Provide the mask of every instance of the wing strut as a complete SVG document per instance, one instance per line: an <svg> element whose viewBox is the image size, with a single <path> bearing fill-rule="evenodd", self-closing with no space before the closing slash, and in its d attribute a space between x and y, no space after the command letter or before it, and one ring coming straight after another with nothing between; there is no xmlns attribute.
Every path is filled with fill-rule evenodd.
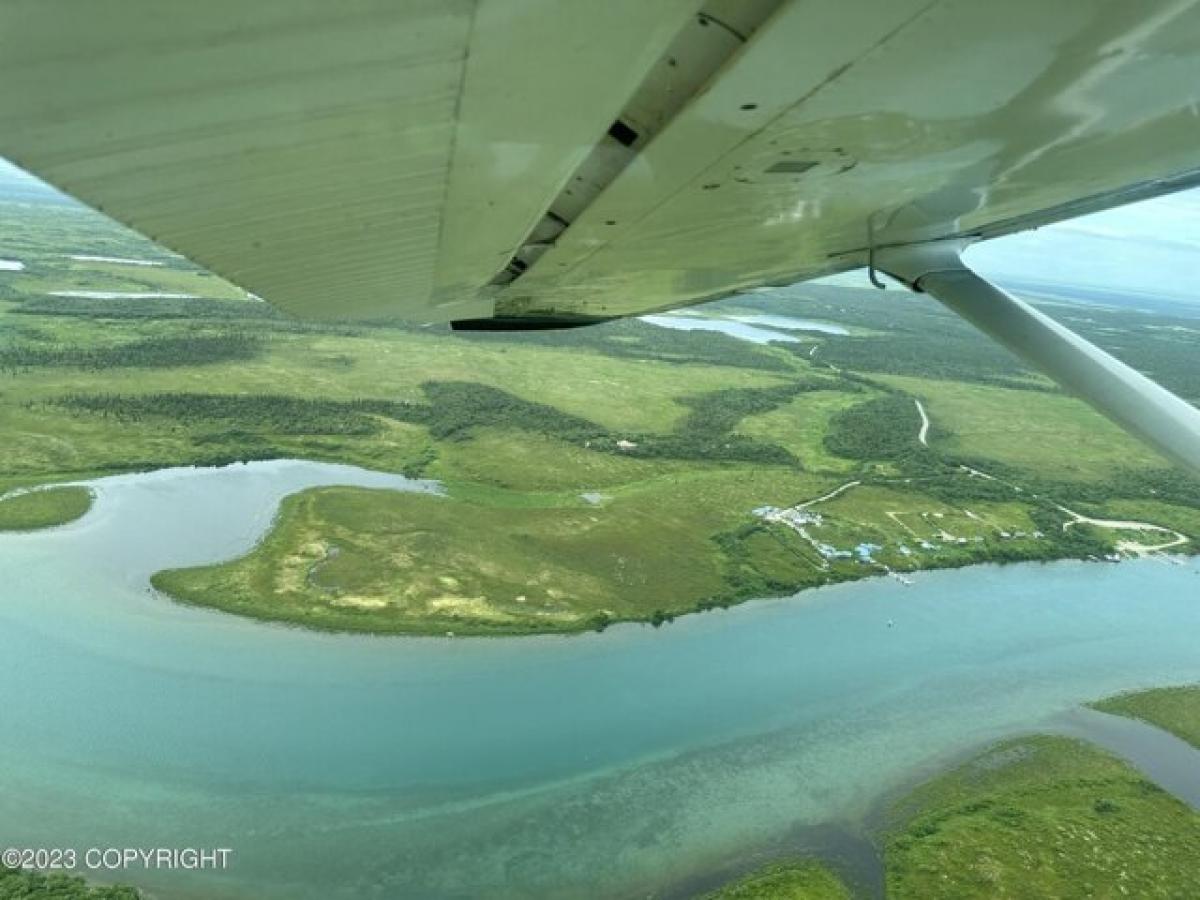
<svg viewBox="0 0 1200 900"><path fill-rule="evenodd" d="M961 257L962 241L939 241L877 250L875 265L916 291L926 292L1132 434L1193 471L1200 472L1200 411L1180 398L1039 311L988 282L966 266Z"/></svg>

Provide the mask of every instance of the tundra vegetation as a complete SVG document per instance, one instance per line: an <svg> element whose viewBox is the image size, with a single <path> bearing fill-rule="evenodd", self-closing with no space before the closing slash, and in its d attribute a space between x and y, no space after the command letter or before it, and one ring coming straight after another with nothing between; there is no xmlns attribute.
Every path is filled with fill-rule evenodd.
<svg viewBox="0 0 1200 900"><path fill-rule="evenodd" d="M1041 735L1005 741L924 785L902 803L896 824L886 837L884 854L889 898L978 897L1051 897L1067 899L1099 896L1162 897L1196 896L1200 889L1200 871L1195 864L1200 838L1200 815L1122 761L1087 743L1057 736Z"/></svg>
<svg viewBox="0 0 1200 900"><path fill-rule="evenodd" d="M1200 868L1196 866L1200 835L1200 813L1160 788L1127 763L1084 741L1053 735L1028 735L995 743L891 800L874 839L880 851L889 900L989 900L995 897L1072 899L1103 897L1176 898L1200 896ZM711 895L742 900L849 896L835 892L842 884L814 859L782 860ZM1200 717L1200 688L1192 686L1157 689L1120 695L1092 704L1097 709L1138 717L1180 734L1193 734ZM794 889L787 873L809 873L822 886L813 888L798 874Z"/></svg>
<svg viewBox="0 0 1200 900"><path fill-rule="evenodd" d="M682 614L855 578L977 563L1061 559L1191 549L1200 532L1200 481L1171 466L923 297L811 284L710 304L693 315L770 314L839 323L845 335L790 328L795 343L754 344L719 332L668 330L636 319L563 332L467 334L390 322L299 322L88 211L70 205L0 205L7 254L26 266L0 275L0 491L170 466L303 456L442 480L446 497L344 488L321 488L287 499L271 533L246 557L213 566L158 573L154 585L177 600L310 627L388 633L512 634L593 629L624 620L663 624ZM1200 320L1173 314L1062 305L1051 311L1190 398L1200 393L1193 351ZM42 503L60 510L19 528L64 521L80 512L81 494L50 492L0 500L0 528ZM1170 532L1108 529L1084 519L1147 522ZM153 267L83 259L87 256L151 260ZM932 421L923 443L918 399Z"/></svg>
<svg viewBox="0 0 1200 900"><path fill-rule="evenodd" d="M1185 685L1159 688L1117 695L1092 704L1094 708L1104 712L1140 720L1169 732L1200 749L1200 685Z"/></svg>

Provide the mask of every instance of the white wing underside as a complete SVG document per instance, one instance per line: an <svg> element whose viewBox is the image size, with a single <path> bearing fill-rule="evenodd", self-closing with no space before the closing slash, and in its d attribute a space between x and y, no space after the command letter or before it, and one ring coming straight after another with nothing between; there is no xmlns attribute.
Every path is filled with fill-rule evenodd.
<svg viewBox="0 0 1200 900"><path fill-rule="evenodd" d="M0 154L287 311L321 318L392 317L431 322L495 315L562 318L625 315L683 305L747 288L829 274L865 262L869 222L878 247L956 236L992 236L1189 185L1200 169L1200 124L1194 95L1200 76L1200 8L1189 0L790 0L343 0L205 0L4 0L0 6Z"/></svg>

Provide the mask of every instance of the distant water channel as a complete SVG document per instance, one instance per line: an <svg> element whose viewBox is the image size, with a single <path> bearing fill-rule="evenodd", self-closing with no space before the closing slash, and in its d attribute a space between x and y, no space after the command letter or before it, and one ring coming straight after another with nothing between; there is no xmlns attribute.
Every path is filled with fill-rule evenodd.
<svg viewBox="0 0 1200 900"><path fill-rule="evenodd" d="M886 579L845 585L681 619L666 627L620 626L598 635L514 639L411 639L321 635L176 605L150 592L146 578L158 568L218 560L245 551L267 527L280 497L318 483L436 491L436 485L344 467L298 462L273 462L204 470L182 469L99 480L97 505L83 520L53 531L0 537L0 847L230 847L234 864L226 873L123 873L164 899L365 900L391 898L672 896L704 874L731 871L783 846L816 846L854 876L870 881L858 824L880 797L951 756L998 736L1062 723L1080 702L1123 689L1200 679L1200 582L1195 561L994 566L919 575L911 588Z"/></svg>

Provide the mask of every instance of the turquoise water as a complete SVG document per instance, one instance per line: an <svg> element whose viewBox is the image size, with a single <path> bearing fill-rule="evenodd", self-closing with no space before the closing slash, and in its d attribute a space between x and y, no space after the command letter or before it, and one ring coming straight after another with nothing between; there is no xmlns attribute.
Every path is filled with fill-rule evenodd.
<svg viewBox="0 0 1200 900"><path fill-rule="evenodd" d="M1121 689L1200 679L1200 582L1195 561L993 567L918 575L914 587L877 579L685 618L661 629L626 625L588 636L478 640L376 638L314 634L171 604L148 590L146 578L156 568L226 558L246 549L267 526L278 498L314 483L348 483L430 490L437 486L343 467L283 462L121 477L99 481L97 505L83 520L51 532L0 536L0 846L216 846L235 849L226 873L124 873L164 898L385 898L646 896L752 855L785 835L831 828L851 833L878 798L939 761L987 739L1060 718L1080 702Z"/></svg>

